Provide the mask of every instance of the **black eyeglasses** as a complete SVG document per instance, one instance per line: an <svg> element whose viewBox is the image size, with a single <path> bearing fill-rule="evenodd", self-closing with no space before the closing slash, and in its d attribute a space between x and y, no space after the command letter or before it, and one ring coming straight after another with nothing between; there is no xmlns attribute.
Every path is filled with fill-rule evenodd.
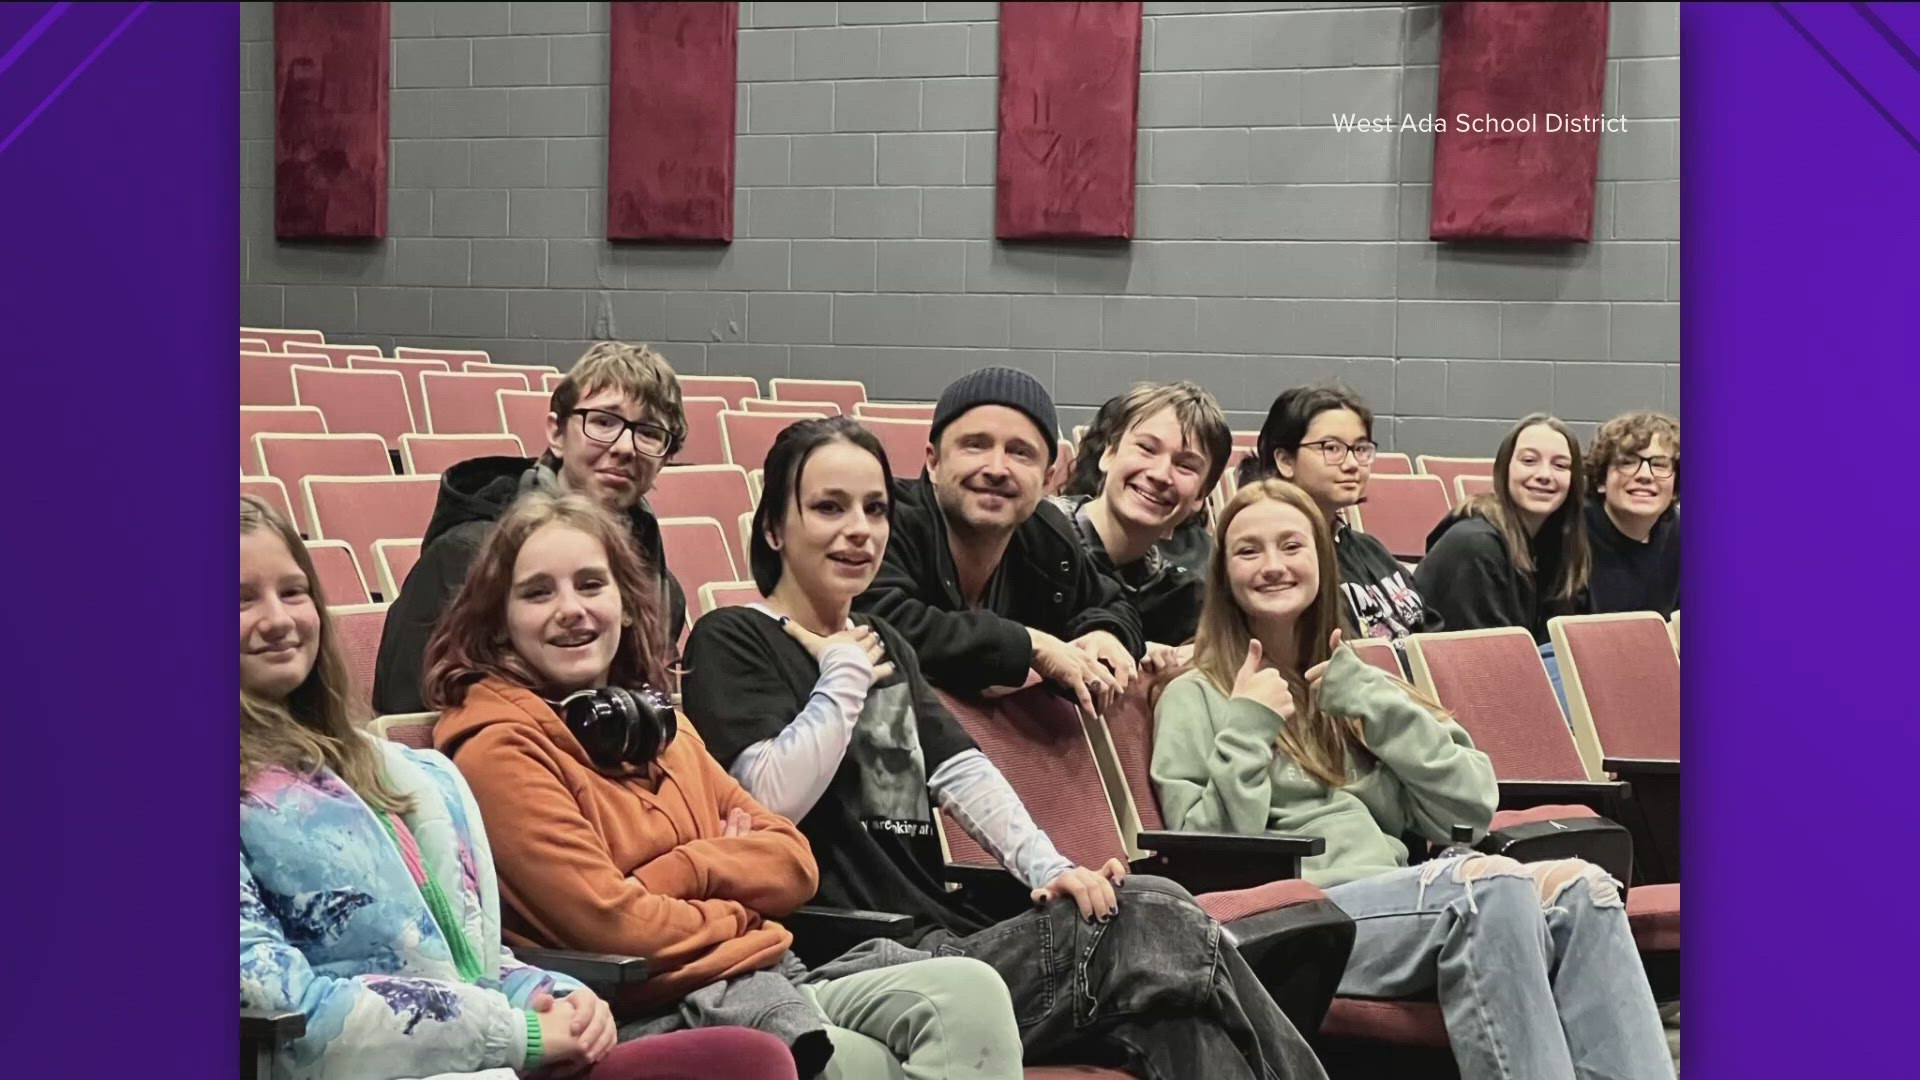
<svg viewBox="0 0 1920 1080"><path fill-rule="evenodd" d="M575 411L581 417L583 433L590 439L601 444L613 444L629 431L633 432L633 444L637 452L645 456L656 458L665 457L672 448L672 434L666 427L652 420L629 421L616 413L599 409L583 408Z"/></svg>
<svg viewBox="0 0 1920 1080"><path fill-rule="evenodd" d="M1670 457L1633 455L1623 457L1615 461L1613 467L1615 471L1628 476L1636 475L1644 464L1654 478L1664 479L1673 477L1676 467L1676 460Z"/></svg>
<svg viewBox="0 0 1920 1080"><path fill-rule="evenodd" d="M1320 451L1326 464L1333 466L1341 464L1350 452L1358 464L1365 465L1372 461L1377 451L1377 444L1369 440L1361 440L1350 445L1339 440L1330 437L1316 442L1300 444L1299 449L1314 447Z"/></svg>

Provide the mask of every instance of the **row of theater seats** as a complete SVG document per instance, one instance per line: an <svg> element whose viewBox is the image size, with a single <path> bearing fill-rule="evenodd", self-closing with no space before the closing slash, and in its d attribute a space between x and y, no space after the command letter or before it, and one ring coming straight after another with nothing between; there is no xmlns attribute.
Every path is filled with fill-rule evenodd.
<svg viewBox="0 0 1920 1080"><path fill-rule="evenodd" d="M1563 716L1529 633L1519 628L1418 635L1405 642L1405 656L1385 642L1360 642L1363 658L1410 681L1445 704L1492 760L1502 788L1494 832L1480 847L1526 860L1581 856L1600 863L1628 884L1627 914L1657 996L1670 1001L1678 995L1679 887L1641 871L1650 857L1677 859L1677 852L1649 852L1678 838L1620 826L1639 812L1644 777L1679 774L1678 665L1673 628L1653 612L1562 618L1552 626L1574 715ZM1085 866L1120 857L1137 872L1162 874L1183 882L1218 921L1244 929L1284 917L1289 928L1264 964L1277 999L1327 1059L1370 1069L1384 1064L1451 1076L1444 1020L1433 1001L1375 1001L1334 996L1351 931L1322 891L1298 879L1300 860L1324 850L1318 839L1224 836L1166 831L1149 773L1154 725L1150 690L1142 684L1103 717L1087 716L1041 685L989 702L941 696L1066 856ZM950 880L984 898L1008 899L1011 879L949 819L942 816ZM409 714L376 720L379 733L410 745L430 746L433 714ZM751 585L708 586L708 603L745 602L758 597Z"/></svg>

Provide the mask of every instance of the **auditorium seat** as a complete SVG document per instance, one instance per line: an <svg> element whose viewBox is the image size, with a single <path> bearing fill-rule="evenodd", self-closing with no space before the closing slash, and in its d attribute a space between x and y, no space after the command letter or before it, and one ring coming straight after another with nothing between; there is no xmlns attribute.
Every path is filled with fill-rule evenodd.
<svg viewBox="0 0 1920 1080"><path fill-rule="evenodd" d="M861 422L873 433L886 451L891 471L896 478L911 479L918 477L925 466L930 438L931 421L923 419L868 417Z"/></svg>
<svg viewBox="0 0 1920 1080"><path fill-rule="evenodd" d="M1366 637L1344 642L1364 661L1398 678L1406 678L1398 650L1390 640L1384 638Z"/></svg>
<svg viewBox="0 0 1920 1080"><path fill-rule="evenodd" d="M1681 631L1680 612L1677 608L1672 614L1669 620L1670 636L1675 648L1676 655L1680 654Z"/></svg>
<svg viewBox="0 0 1920 1080"><path fill-rule="evenodd" d="M1494 463L1492 458L1434 456L1422 454L1418 457L1416 462L1419 474L1440 477L1450 497L1458 493L1457 478L1466 476L1487 478L1490 486Z"/></svg>
<svg viewBox="0 0 1920 1080"><path fill-rule="evenodd" d="M757 379L744 376L724 376L679 374L678 378L683 396L717 396L727 400L730 408L738 410L744 398L761 396Z"/></svg>
<svg viewBox="0 0 1920 1080"><path fill-rule="evenodd" d="M242 336L240 340L240 352L266 352L271 351L267 341L261 338Z"/></svg>
<svg viewBox="0 0 1920 1080"><path fill-rule="evenodd" d="M350 476L391 476L394 468L383 439L373 434L327 434L283 435L262 433L255 436L256 454L262 463L265 474L280 479L292 496L299 492L304 478L311 475ZM306 535L315 535L304 502L295 501L296 526Z"/></svg>
<svg viewBox="0 0 1920 1080"><path fill-rule="evenodd" d="M526 374L520 372L478 373L428 372L421 375L426 405L423 431L435 434L464 433L503 433L503 422L495 392L499 390L529 390Z"/></svg>
<svg viewBox="0 0 1920 1080"><path fill-rule="evenodd" d="M310 362L311 358L287 354L242 352L239 358L239 405L244 406L291 406L296 404L293 382L292 368L303 363Z"/></svg>
<svg viewBox="0 0 1920 1080"><path fill-rule="evenodd" d="M747 470L749 490L756 506L763 493L764 468L755 467Z"/></svg>
<svg viewBox="0 0 1920 1080"><path fill-rule="evenodd" d="M723 525L735 521L742 512L752 512L755 503L749 491L745 471L735 464L673 466L662 469L646 498L649 506L658 518L710 518ZM744 569L747 565L746 550L729 537L727 541L730 556L735 566Z"/></svg>
<svg viewBox="0 0 1920 1080"><path fill-rule="evenodd" d="M708 517L661 517L659 521L667 566L686 594L696 596L702 586L712 582L732 582L741 579L733 562L725 532L720 522Z"/></svg>
<svg viewBox="0 0 1920 1080"><path fill-rule="evenodd" d="M399 373L404 381L410 414L413 419L413 430L422 430L425 424L424 392L420 377L426 371L449 371L446 361L434 359L411 359L381 356L377 357L357 356L349 358L347 366L351 370L390 371Z"/></svg>
<svg viewBox="0 0 1920 1080"><path fill-rule="evenodd" d="M1463 505L1475 496L1492 492L1493 482L1491 476L1459 475L1453 479L1453 506L1458 507Z"/></svg>
<svg viewBox="0 0 1920 1080"><path fill-rule="evenodd" d="M439 476L308 476L302 482L303 496L316 538L342 538L352 545L363 565L374 565L373 542L382 539L414 539L422 537L439 494Z"/></svg>
<svg viewBox="0 0 1920 1080"><path fill-rule="evenodd" d="M361 605L371 603L372 599L362 568L350 545L340 540L317 539L306 542L323 595L330 608L339 605Z"/></svg>
<svg viewBox="0 0 1920 1080"><path fill-rule="evenodd" d="M729 406L723 397L682 397L682 407L687 426L687 432L683 444L671 460L674 465L725 464L725 450L720 428L719 413Z"/></svg>
<svg viewBox="0 0 1920 1080"><path fill-rule="evenodd" d="M1045 491L1046 495L1054 495L1060 492L1072 475L1074 450L1073 444L1063 439L1057 442L1056 455L1046 474Z"/></svg>
<svg viewBox="0 0 1920 1080"><path fill-rule="evenodd" d="M798 420L819 417L818 413L772 413L737 411L728 409L719 414L727 462L751 470L762 468L768 451L780 432Z"/></svg>
<svg viewBox="0 0 1920 1080"><path fill-rule="evenodd" d="M1234 450L1244 450L1250 453L1257 451L1259 431L1240 431L1230 431L1231 445Z"/></svg>
<svg viewBox="0 0 1920 1080"><path fill-rule="evenodd" d="M1555 617L1549 621L1549 630L1561 671L1574 736L1590 779L1618 778L1631 784L1634 794L1627 824L1635 831L1641 880L1654 882L1677 881L1681 863L1680 808L1681 697L1680 667L1667 622L1658 613L1650 611Z"/></svg>
<svg viewBox="0 0 1920 1080"><path fill-rule="evenodd" d="M729 582L708 582L697 591L698 603L697 613L692 616L696 619L720 607L757 603L764 599L757 586L752 581L733 581Z"/></svg>
<svg viewBox="0 0 1920 1080"><path fill-rule="evenodd" d="M934 414L935 404L931 402L884 402L862 401L854 406L854 415L860 419L900 419L921 420L930 424Z"/></svg>
<svg viewBox="0 0 1920 1080"><path fill-rule="evenodd" d="M537 365L511 364L477 360L468 360L461 363L460 371L467 373L489 374L515 372L526 375L529 388L533 387L537 380L547 375L559 373L552 365Z"/></svg>
<svg viewBox="0 0 1920 1080"><path fill-rule="evenodd" d="M867 400L867 392L863 382L852 380L832 380L793 378L772 378L769 383L769 391L774 400L801 402L829 402L834 404L841 415L852 415L857 405Z"/></svg>
<svg viewBox="0 0 1920 1080"><path fill-rule="evenodd" d="M1409 475L1380 475L1376 470L1367 483L1363 503L1352 507L1353 527L1380 540L1397 559L1416 560L1425 555L1427 534L1451 511L1442 480L1436 477Z"/></svg>
<svg viewBox="0 0 1920 1080"><path fill-rule="evenodd" d="M423 475L443 473L450 465L473 458L493 456L527 457L519 439L510 434L476 434L440 435L408 434L401 438L401 453L406 473Z"/></svg>
<svg viewBox="0 0 1920 1080"><path fill-rule="evenodd" d="M374 670L388 606L388 603L330 606L329 615L348 670L349 684L356 703L363 710L370 710Z"/></svg>
<svg viewBox="0 0 1920 1080"><path fill-rule="evenodd" d="M326 434L328 430L325 418L319 409L309 406L240 406L240 459L243 472L252 475L264 475L265 470L252 437L261 433L284 434Z"/></svg>
<svg viewBox="0 0 1920 1080"><path fill-rule="evenodd" d="M1151 807L1152 822L1158 826L1157 802L1137 803L1119 775L1111 751L1096 752L1096 740L1108 742L1107 729L1096 719L1083 723L1078 708L1043 685L1033 685L990 701L937 692L955 718L1005 776L1033 818L1066 858L1094 870L1117 857L1135 872L1168 875L1192 891L1200 907L1228 928L1276 1001L1303 1030L1314 1030L1338 982L1353 939L1353 924L1321 890L1297 878L1297 862L1273 856L1296 843L1288 838L1222 837L1234 849L1231 855L1200 854L1191 842L1182 861L1141 851L1149 840L1171 852L1177 839L1162 833L1141 834L1139 823ZM995 860L942 812L942 832L955 864L1004 874ZM1150 719L1144 683L1127 696ZM1210 881L1236 879L1241 883L1209 888ZM1323 847L1317 840L1302 849Z"/></svg>
<svg viewBox="0 0 1920 1080"><path fill-rule="evenodd" d="M289 341L281 351L291 354L324 357L327 366L346 369L352 357L378 357L382 355L379 347L371 345L324 344L298 341Z"/></svg>
<svg viewBox="0 0 1920 1080"><path fill-rule="evenodd" d="M1376 453L1370 468L1370 476L1407 476L1414 475L1413 462L1408 454L1402 453L1381 451Z"/></svg>
<svg viewBox="0 0 1920 1080"><path fill-rule="evenodd" d="M241 337L265 341L266 351L279 352L283 351L287 342L294 341L317 343L326 343L322 331L311 329L276 328L261 328L241 326L239 330Z"/></svg>
<svg viewBox="0 0 1920 1080"><path fill-rule="evenodd" d="M417 713L389 714L376 717L372 723L372 731L376 736L414 749L427 750L433 749L433 731L439 716L438 712L421 712Z"/></svg>
<svg viewBox="0 0 1920 1080"><path fill-rule="evenodd" d="M748 397L740 400L740 408L747 412L770 413L802 414L822 417L829 417L843 414L841 408L836 404L824 401L782 400Z"/></svg>
<svg viewBox="0 0 1920 1080"><path fill-rule="evenodd" d="M564 373L556 372L546 372L541 377L541 389L550 395L556 390L566 377Z"/></svg>
<svg viewBox="0 0 1920 1080"><path fill-rule="evenodd" d="M286 486L276 477L260 475L256 476L242 476L240 483L241 493L253 495L261 499L278 512L287 521L298 527Z"/></svg>
<svg viewBox="0 0 1920 1080"><path fill-rule="evenodd" d="M416 426L409 408L403 376L387 371L336 369L302 365L293 368L296 403L316 407L327 417L328 430L342 432L369 432L382 436L389 450L398 449L400 437L413 431Z"/></svg>
<svg viewBox="0 0 1920 1080"><path fill-rule="evenodd" d="M419 557L422 545L421 539L381 539L373 543L376 577L382 598L389 602L396 599L400 588Z"/></svg>
<svg viewBox="0 0 1920 1080"><path fill-rule="evenodd" d="M551 394L543 391L501 389L495 391L496 406L502 430L516 436L527 456L538 457L549 448L549 439L547 421L551 408Z"/></svg>
<svg viewBox="0 0 1920 1080"><path fill-rule="evenodd" d="M749 560L741 569L750 574L751 570L750 554L752 549L752 541L754 511L750 510L739 514L736 523L736 531L739 538L739 550L749 553ZM750 484L754 483L752 478L757 475L758 471L754 474L750 474Z"/></svg>
<svg viewBox="0 0 1920 1080"><path fill-rule="evenodd" d="M394 357L404 359L438 361L453 369L469 361L490 362L490 353L482 350L442 349L399 346L393 350Z"/></svg>

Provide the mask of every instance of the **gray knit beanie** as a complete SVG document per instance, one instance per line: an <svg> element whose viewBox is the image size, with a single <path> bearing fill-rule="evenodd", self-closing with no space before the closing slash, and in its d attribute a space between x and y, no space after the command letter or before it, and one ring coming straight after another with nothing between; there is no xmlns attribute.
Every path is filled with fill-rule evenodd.
<svg viewBox="0 0 1920 1080"><path fill-rule="evenodd" d="M980 369L963 376L948 386L937 401L930 432L930 441L937 445L944 428L956 418L975 407L983 405L1001 405L1018 410L1032 419L1045 439L1049 465L1053 463L1058 451L1057 417L1053 402L1044 387L1030 375L1017 369L994 366Z"/></svg>

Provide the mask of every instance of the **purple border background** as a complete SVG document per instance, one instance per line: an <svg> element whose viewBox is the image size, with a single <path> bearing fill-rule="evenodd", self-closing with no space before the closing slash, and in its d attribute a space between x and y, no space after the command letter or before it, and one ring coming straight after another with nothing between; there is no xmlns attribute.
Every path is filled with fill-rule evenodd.
<svg viewBox="0 0 1920 1080"><path fill-rule="evenodd" d="M1688 801L1686 1076L1893 1075L1897 1039L1910 1025L1909 970L1920 951L1920 919L1897 913L1913 815L1905 776L1920 755L1898 630L1920 605L1905 541L1915 536L1908 497L1920 210L1920 69L1887 36L1920 50L1920 11L1871 4L1884 33L1853 5L1688 5L1683 11L1684 355L1691 466L1686 696L1693 769ZM219 597L230 595L237 277L238 17L234 4L116 4L65 8L0 76L0 176L13 268L4 296L11 446L59 472L10 506L10 640L9 777L0 798L13 830L6 915L14 972L3 993L23 1035L9 1046L9 1073L105 1077L209 1067L224 1076L234 1060L231 905L223 865L234 846L232 729L223 711L234 680ZM26 4L0 8L0 56L51 9ZM1890 663L1840 660L1836 649L1866 638Z"/></svg>
<svg viewBox="0 0 1920 1080"><path fill-rule="evenodd" d="M1909 899L1917 730L1904 623L1920 606L1909 545L1915 536L1911 463L1920 246L1920 151L1904 134L1920 131L1920 70L1873 30L1856 5L1687 4L1682 8L1683 374L1689 464L1684 696L1691 770L1686 801L1687 894L1683 1075L1689 1077L1877 1076L1911 1070L1912 967L1920 952L1920 920L1897 913ZM1870 7L1909 46L1920 48L1920 17L1880 3Z"/></svg>
<svg viewBox="0 0 1920 1080"><path fill-rule="evenodd" d="M9 270L1 296L7 442L22 482L4 512L8 766L0 791L0 817L10 823L4 914L11 974L1 991L14 1033L2 1072L22 1076L232 1075L237 1056L233 897L224 874L237 842L233 802L237 748L229 709L236 679L225 620L232 591L237 327L238 21L234 4L102 4L65 7L0 75L0 193ZM0 59L50 10L47 4L0 7Z"/></svg>

